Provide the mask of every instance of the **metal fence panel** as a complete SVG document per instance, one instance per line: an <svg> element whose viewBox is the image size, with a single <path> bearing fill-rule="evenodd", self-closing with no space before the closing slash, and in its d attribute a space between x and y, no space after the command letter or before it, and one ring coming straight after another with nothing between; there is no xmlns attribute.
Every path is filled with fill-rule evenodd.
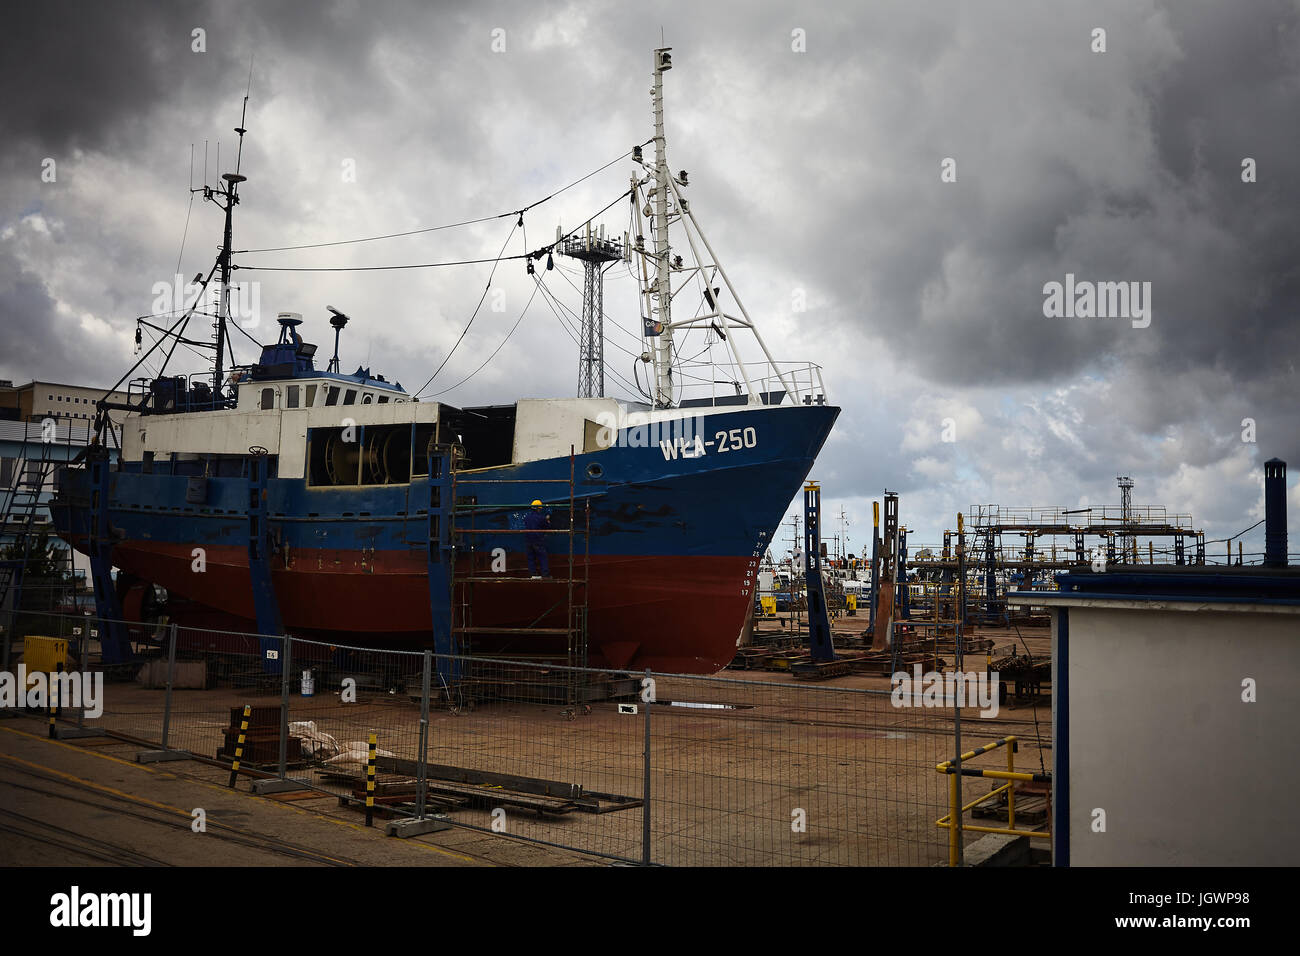
<svg viewBox="0 0 1300 956"><path fill-rule="evenodd" d="M415 815L445 812L453 824L627 862L672 865L934 865L947 859L947 833L934 822L948 812L947 780L933 768L953 754L951 708L898 707L888 691L799 682L784 674L706 677L579 668L519 660L440 656L424 651L381 650L198 628L133 627L140 659L121 667L93 666L104 678L103 714L87 725L151 745L229 761L244 705L253 709L241 766L363 803L370 734L376 736L376 815ZM98 657L97 638L105 624L89 615L28 615L24 631L64 637L79 645L79 668Z"/></svg>

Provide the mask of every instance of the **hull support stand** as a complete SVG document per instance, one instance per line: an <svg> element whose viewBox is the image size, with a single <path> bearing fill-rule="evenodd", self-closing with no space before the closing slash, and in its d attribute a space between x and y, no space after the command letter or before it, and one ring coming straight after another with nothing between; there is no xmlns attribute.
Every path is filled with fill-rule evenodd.
<svg viewBox="0 0 1300 956"><path fill-rule="evenodd" d="M102 661L106 665L128 664L134 657L119 600L112 577L112 542L109 518L110 487L111 475L107 455L91 457L88 463L90 474L90 516L88 548L96 609L99 620L99 634Z"/></svg>
<svg viewBox="0 0 1300 956"><path fill-rule="evenodd" d="M460 662L453 657L451 606L451 573L454 557L451 536L452 511L454 507L452 477L452 457L448 448L436 447L430 450L428 463L429 487L427 551L427 571L432 619L432 633L438 678L445 693L450 697L460 678Z"/></svg>
<svg viewBox="0 0 1300 956"><path fill-rule="evenodd" d="M248 559L252 592L264 674L280 674L284 665L281 659L283 630L277 599L272 583L269 555L269 533L267 521L267 457L261 453L248 457Z"/></svg>

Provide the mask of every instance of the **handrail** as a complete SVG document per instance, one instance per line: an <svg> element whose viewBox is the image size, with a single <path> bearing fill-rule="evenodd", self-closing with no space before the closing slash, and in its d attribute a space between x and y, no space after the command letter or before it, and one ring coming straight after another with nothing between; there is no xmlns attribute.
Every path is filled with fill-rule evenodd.
<svg viewBox="0 0 1300 956"><path fill-rule="evenodd" d="M966 831L1050 839L1051 831L1024 830L1015 828L1015 798L1014 787L1016 782L1051 782L1052 774L1016 772L1013 758L1018 749L1018 736L1011 735L936 765L937 772L950 775L949 795L950 799L950 812L936 821L936 826L949 828L949 866L959 866L961 832ZM1004 792L1008 793L1008 826L1004 828L965 825L960 817L976 806ZM969 804L959 807L958 776L972 776L1007 780L1005 784L979 797ZM966 768L963 763L1004 746L1007 746L1007 771Z"/></svg>

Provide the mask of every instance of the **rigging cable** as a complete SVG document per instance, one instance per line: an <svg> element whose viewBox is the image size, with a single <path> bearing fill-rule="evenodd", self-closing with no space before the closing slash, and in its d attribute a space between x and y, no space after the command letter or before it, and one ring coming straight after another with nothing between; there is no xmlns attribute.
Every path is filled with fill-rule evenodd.
<svg viewBox="0 0 1300 956"><path fill-rule="evenodd" d="M555 197L631 155L630 150L541 199L521 208L495 215L397 233L338 241L243 250L237 250L237 253L256 253L286 251L337 246L405 237L496 220L510 216L518 216ZM648 140L640 146L646 146L652 140Z"/></svg>
<svg viewBox="0 0 1300 956"><path fill-rule="evenodd" d="M502 259L500 254L498 254L482 294L468 321L451 349L444 358L442 362L420 389L415 393L417 397L429 386L449 360L464 339L480 310L490 289L497 267ZM519 227L518 223L514 223L500 251L503 253L515 231Z"/></svg>
<svg viewBox="0 0 1300 956"><path fill-rule="evenodd" d="M545 285L539 282L544 299L568 336L575 344L579 344L579 338L571 328L568 322L556 307L557 304L568 311L567 307L563 305ZM607 365L605 372L631 393L640 392L639 388L634 387L622 376Z"/></svg>
<svg viewBox="0 0 1300 956"><path fill-rule="evenodd" d="M233 265L231 269L241 269L249 271L294 272L352 272L431 268L449 266L482 264L491 263L495 265L505 261L525 259L539 259L543 253L552 252L563 240L575 236L580 228L602 214L629 194L630 189L621 194L574 229L562 235L556 242L540 247L531 253L508 256L501 254L492 258L394 265L339 267L282 267ZM506 215L515 216L519 212L512 212Z"/></svg>
<svg viewBox="0 0 1300 956"><path fill-rule="evenodd" d="M522 321L537 294L538 289L535 287L520 315L504 339L479 367L452 386L431 394L428 398L435 398L458 387L475 376L492 361L501 349L509 340Z"/></svg>

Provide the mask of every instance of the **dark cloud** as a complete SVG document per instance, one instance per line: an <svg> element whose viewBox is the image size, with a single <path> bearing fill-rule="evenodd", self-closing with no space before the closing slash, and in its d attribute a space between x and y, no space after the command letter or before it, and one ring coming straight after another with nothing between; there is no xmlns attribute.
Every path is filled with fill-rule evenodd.
<svg viewBox="0 0 1300 956"><path fill-rule="evenodd" d="M1275 454L1300 463L1300 433L1294 415L1300 345L1298 240L1300 9L1294 2L905 3L803 8L784 3L671 4L638 18L613 5L492 3L467 6L409 0L251 3L55 2L15 7L0 38L6 106L0 120L0 374L110 380L128 365L133 318L149 310L153 285L180 268L187 278L211 265L220 215L188 195L190 145L210 142L209 179L228 166L251 56L254 63L236 247L246 249L391 232L504 211L535 200L649 136L650 51L662 25L678 66L667 78L672 164L691 170L691 198L712 241L777 355L822 361L831 397L846 408L818 469L845 499L897 488L937 513L985 499L1020 504L1112 495L1116 471L1132 472L1149 493L1170 493L1238 517L1257 496L1250 463ZM459 334L487 280L486 269L395 274L257 273L264 313L293 308L320 325L327 302L355 315L344 348L410 385L423 382ZM540 300L496 359L451 396L465 403L572 391L575 349ZM242 264L336 265L494 256L513 222L504 220L399 242L240 257ZM1065 277L1151 281L1155 316L1146 330L1121 320L1045 319L1042 285ZM510 263L493 280L508 295L505 312L481 314L439 382L450 384L472 373L505 338L532 286ZM627 185L620 166L527 215L530 246L592 213ZM605 298L619 324L636 327L631 281L612 276ZM1255 419L1262 455L1240 441L1242 418ZM632 357L611 347L611 369L630 379ZM964 428L954 444L936 437L949 416ZM939 161L957 159L958 182L941 184ZM1107 28L1108 52L1088 49L1095 26ZM58 182L41 182L42 158L58 160ZM1241 160L1257 161L1259 182L1241 183ZM193 28L206 29L207 53L191 52ZM506 53L491 51L492 31L504 30ZM615 329L610 335L633 353L641 346Z"/></svg>

